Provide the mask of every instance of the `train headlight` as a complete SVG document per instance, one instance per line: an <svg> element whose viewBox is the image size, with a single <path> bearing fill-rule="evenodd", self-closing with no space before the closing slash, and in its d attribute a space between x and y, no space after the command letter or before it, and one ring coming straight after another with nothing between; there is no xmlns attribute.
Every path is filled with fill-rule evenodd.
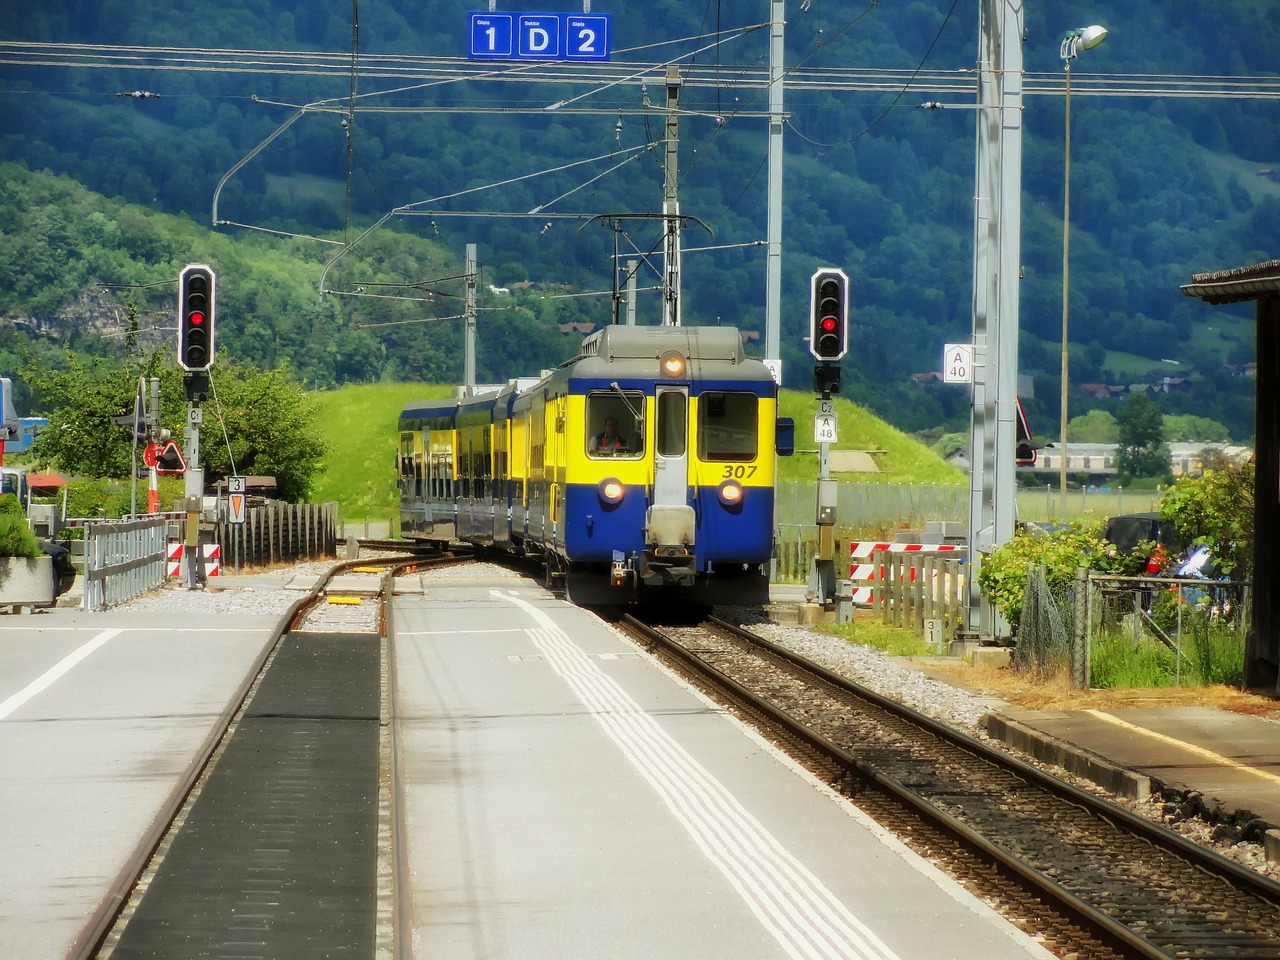
<svg viewBox="0 0 1280 960"><path fill-rule="evenodd" d="M609 505L616 505L623 499L625 492L625 487L617 478L607 477L598 484L598 495L602 502Z"/></svg>
<svg viewBox="0 0 1280 960"><path fill-rule="evenodd" d="M741 505L743 496L743 489L740 483L730 479L722 482L717 489L717 494L720 501L725 507L737 507Z"/></svg>
<svg viewBox="0 0 1280 960"><path fill-rule="evenodd" d="M677 351L667 351L660 356L660 370L663 376L670 378L680 378L686 375L687 366L685 357Z"/></svg>

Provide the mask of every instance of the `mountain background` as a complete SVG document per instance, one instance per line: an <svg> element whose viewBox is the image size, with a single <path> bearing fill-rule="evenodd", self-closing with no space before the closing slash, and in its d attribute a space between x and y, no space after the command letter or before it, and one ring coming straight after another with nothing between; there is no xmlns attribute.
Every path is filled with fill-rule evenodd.
<svg viewBox="0 0 1280 960"><path fill-rule="evenodd" d="M609 321L614 237L593 215L661 211L665 62L681 57L680 210L702 222L684 231L684 323L734 325L764 335L766 195L767 3L593 2L612 18L613 69L575 72L558 65L466 64L468 6L439 0L184 0L52 0L0 6L0 320L0 363L11 370L32 354L57 363L53 342L85 352L121 354L171 337L176 274L185 262L208 262L219 271L219 347L267 367L287 362L310 387L403 379L452 383L462 379L461 264L465 244L477 242L481 266L478 375L483 382L534 373L569 356L581 329ZM1079 58L1072 73L1071 384L1178 383L1157 398L1165 413L1193 414L1225 424L1236 441L1253 436L1253 382L1238 373L1254 354L1251 308L1208 308L1177 290L1193 273L1274 259L1280 228L1280 97L1191 97L1192 77L1276 78L1280 6L1265 0L1077 3L1027 2L1024 68L1050 92L1025 97L1020 368L1031 384L1022 397L1036 435L1054 436L1058 420L1064 131L1059 42L1065 28L1103 22L1111 37ZM809 275L820 265L842 266L852 278L851 352L844 362L844 395L904 430L935 435L968 423L966 391L911 378L939 368L943 344L970 337L974 169L974 116L970 109L919 110L922 101L972 104L977 1L788 2L782 327L785 386L807 389L812 376L806 346ZM620 252L662 252L656 221L629 220ZM640 293L639 322L659 322L661 297ZM1120 402L1072 393L1072 416ZM1099 74L1115 80L1107 96L1089 89ZM529 13L547 6L515 3L501 9ZM359 241L329 267L342 241Z"/></svg>

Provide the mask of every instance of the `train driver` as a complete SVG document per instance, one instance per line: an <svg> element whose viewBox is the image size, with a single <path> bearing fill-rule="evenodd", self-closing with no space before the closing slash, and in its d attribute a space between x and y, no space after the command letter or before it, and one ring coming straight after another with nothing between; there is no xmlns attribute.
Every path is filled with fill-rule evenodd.
<svg viewBox="0 0 1280 960"><path fill-rule="evenodd" d="M593 450L605 453L625 452L628 448L626 440L618 432L618 423L615 416L607 416L604 422L604 430L596 436L593 442Z"/></svg>

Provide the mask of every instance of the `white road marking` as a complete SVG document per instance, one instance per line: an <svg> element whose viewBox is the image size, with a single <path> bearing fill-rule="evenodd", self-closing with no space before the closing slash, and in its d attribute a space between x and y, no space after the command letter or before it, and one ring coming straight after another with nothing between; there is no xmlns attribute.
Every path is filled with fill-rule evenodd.
<svg viewBox="0 0 1280 960"><path fill-rule="evenodd" d="M710 861L717 867L787 954L796 960L897 960L897 956L741 805L733 793L708 772L541 610L529 603L493 590L492 594L525 610L539 625L527 632L557 674L569 684L605 731L652 786Z"/></svg>
<svg viewBox="0 0 1280 960"><path fill-rule="evenodd" d="M102 632L73 651L39 677L19 691L0 703L0 719L4 719L15 710L49 687L92 653L123 631L119 629L109 629Z"/></svg>

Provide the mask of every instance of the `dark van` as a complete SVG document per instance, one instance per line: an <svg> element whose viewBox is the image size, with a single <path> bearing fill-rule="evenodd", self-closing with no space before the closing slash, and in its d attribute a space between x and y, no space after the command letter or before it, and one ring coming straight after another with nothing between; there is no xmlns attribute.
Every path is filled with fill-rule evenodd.
<svg viewBox="0 0 1280 960"><path fill-rule="evenodd" d="M1156 574L1164 571L1171 559L1180 557L1185 551L1185 545L1178 540L1172 522L1162 519L1157 512L1121 515L1108 518L1102 535L1122 553L1145 557L1145 567L1141 572L1148 574Z"/></svg>

